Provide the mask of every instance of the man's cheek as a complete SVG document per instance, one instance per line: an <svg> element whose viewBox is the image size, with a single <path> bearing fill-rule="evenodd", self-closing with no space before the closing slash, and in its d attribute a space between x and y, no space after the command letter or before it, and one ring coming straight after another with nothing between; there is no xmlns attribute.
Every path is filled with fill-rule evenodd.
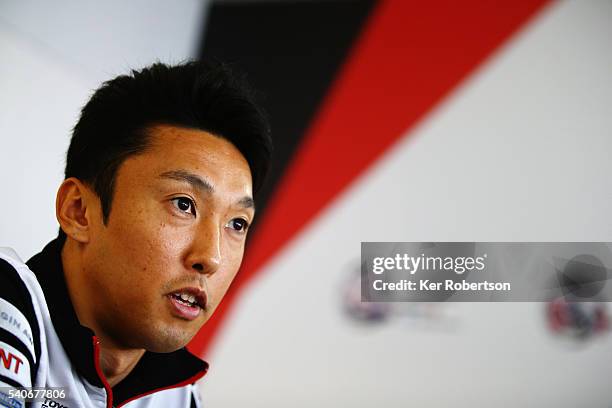
<svg viewBox="0 0 612 408"><path fill-rule="evenodd" d="M210 277L209 282L209 289L213 292L218 303L224 297L236 276L236 268L230 269L220 269L214 274Z"/></svg>
<svg viewBox="0 0 612 408"><path fill-rule="evenodd" d="M175 256L189 249L192 239L192 234L184 229L165 223L160 223L154 231L149 231L145 234L150 242L151 249L157 251L161 254L166 255L170 257Z"/></svg>

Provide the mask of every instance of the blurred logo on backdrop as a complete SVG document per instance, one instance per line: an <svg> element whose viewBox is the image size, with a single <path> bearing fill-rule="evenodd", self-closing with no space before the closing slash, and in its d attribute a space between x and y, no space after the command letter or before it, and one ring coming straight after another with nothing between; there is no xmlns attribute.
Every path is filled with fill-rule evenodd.
<svg viewBox="0 0 612 408"><path fill-rule="evenodd" d="M559 286L563 295L559 296L547 303L545 312L548 325L552 332L556 335L582 342L594 338L607 332L610 326L610 318L607 303L600 300L605 300L601 294L610 275L609 271L597 256L586 254L582 254L569 259L555 259L556 267L556 275L552 283ZM585 303L584 299L593 300Z"/></svg>
<svg viewBox="0 0 612 408"><path fill-rule="evenodd" d="M341 286L341 303L343 311L348 320L364 326L377 326L385 324L398 324L420 329L440 331L455 330L458 326L459 321L457 313L453 313L449 303L435 302L366 302L361 300L361 265L355 262L352 267L347 268L346 280Z"/></svg>
<svg viewBox="0 0 612 408"><path fill-rule="evenodd" d="M567 338L579 341L585 341L605 333L609 330L610 318L607 303L593 302L569 302L563 298L559 298L549 302L546 306L546 316L549 327L554 334Z"/></svg>

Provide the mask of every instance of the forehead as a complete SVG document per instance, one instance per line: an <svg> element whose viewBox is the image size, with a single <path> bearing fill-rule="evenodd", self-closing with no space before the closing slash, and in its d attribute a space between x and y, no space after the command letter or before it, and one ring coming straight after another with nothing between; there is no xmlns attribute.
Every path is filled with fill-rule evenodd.
<svg viewBox="0 0 612 408"><path fill-rule="evenodd" d="M134 182L146 182L146 179L158 179L161 174L177 170L186 171L200 176L208 181L216 188L226 189L251 196L251 174L247 161L237 148L230 141L201 130L165 125L157 125L147 129L149 140L149 147L142 153L127 159L122 166L119 173L129 173Z"/></svg>

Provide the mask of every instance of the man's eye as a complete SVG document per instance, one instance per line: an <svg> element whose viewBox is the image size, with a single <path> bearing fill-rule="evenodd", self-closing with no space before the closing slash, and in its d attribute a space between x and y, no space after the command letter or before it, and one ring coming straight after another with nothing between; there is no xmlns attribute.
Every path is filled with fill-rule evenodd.
<svg viewBox="0 0 612 408"><path fill-rule="evenodd" d="M249 225L247 221L241 218L235 218L230 221L227 226L239 232L245 232L247 229Z"/></svg>
<svg viewBox="0 0 612 408"><path fill-rule="evenodd" d="M192 200L186 197L179 197L171 200L171 201L176 208L181 211L187 213L187 212L192 214L195 215L195 206Z"/></svg>

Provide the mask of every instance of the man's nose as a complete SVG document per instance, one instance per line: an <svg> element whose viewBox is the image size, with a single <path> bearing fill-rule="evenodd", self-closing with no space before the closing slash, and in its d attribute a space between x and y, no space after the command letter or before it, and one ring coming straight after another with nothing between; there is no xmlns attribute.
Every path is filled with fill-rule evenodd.
<svg viewBox="0 0 612 408"><path fill-rule="evenodd" d="M191 250L187 262L189 268L205 274L213 274L218 270L221 262L221 251L222 229L219 225L211 220L207 220L202 222L198 229L193 241Z"/></svg>

